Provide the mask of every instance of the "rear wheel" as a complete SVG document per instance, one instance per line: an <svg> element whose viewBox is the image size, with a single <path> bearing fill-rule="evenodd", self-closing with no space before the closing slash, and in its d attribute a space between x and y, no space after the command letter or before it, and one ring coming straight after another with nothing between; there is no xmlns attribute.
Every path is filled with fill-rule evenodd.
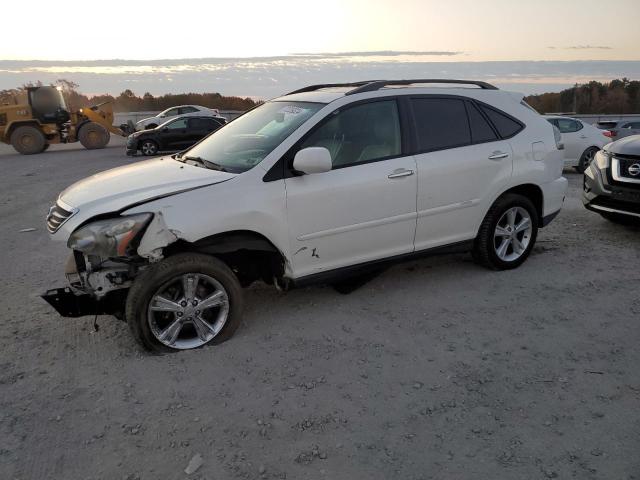
<svg viewBox="0 0 640 480"><path fill-rule="evenodd" d="M157 143L152 140L145 140L141 143L140 148L141 152L146 156L152 156L157 154L158 152L158 147Z"/></svg>
<svg viewBox="0 0 640 480"><path fill-rule="evenodd" d="M503 270L516 268L524 262L531 252L537 236L538 224L536 209L530 200L522 195L514 194L506 194L498 199L490 209L482 223L475 241L473 255L475 260L486 267L498 270Z"/></svg>
<svg viewBox="0 0 640 480"><path fill-rule="evenodd" d="M101 125L94 122L88 122L81 126L78 134L78 138L81 144L87 149L100 149L105 147L108 143L110 139L110 133Z"/></svg>
<svg viewBox="0 0 640 480"><path fill-rule="evenodd" d="M30 125L24 125L16 128L11 135L11 143L15 150L21 154L27 155L40 153L45 150L46 143L46 139L42 131L37 127Z"/></svg>
<svg viewBox="0 0 640 480"><path fill-rule="evenodd" d="M166 352L198 348L207 344L218 344L230 338L240 324L243 307L242 291L238 279L226 264L211 256L189 253L176 255L149 267L138 276L128 294L126 308L126 319L136 340L146 349Z"/></svg>
<svg viewBox="0 0 640 480"><path fill-rule="evenodd" d="M582 173L586 170L596 154L600 150L596 147L590 147L583 153L579 161L579 165L573 168L578 172Z"/></svg>

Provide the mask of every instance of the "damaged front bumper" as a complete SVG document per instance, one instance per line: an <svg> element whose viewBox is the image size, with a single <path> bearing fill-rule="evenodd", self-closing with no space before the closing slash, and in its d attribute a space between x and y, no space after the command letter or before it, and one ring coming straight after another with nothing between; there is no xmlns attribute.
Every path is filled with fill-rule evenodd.
<svg viewBox="0 0 640 480"><path fill-rule="evenodd" d="M47 290L41 297L48 303L63 317L73 318L91 315L113 315L117 317L122 316L124 303L126 299L126 291L118 290L113 291L98 299L88 294L76 294L70 288L66 287Z"/></svg>

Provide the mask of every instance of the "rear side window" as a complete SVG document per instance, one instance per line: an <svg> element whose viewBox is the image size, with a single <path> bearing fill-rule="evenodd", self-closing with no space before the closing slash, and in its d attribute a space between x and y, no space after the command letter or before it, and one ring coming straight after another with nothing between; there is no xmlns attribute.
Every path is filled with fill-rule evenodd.
<svg viewBox="0 0 640 480"><path fill-rule="evenodd" d="M556 119L555 121L561 133L571 133L576 132L582 129L583 127L582 123L571 119Z"/></svg>
<svg viewBox="0 0 640 480"><path fill-rule="evenodd" d="M471 134L467 117L464 101L460 99L442 98L415 98L411 100L418 139L418 147L420 151L426 151L457 147L471 144Z"/></svg>
<svg viewBox="0 0 640 480"><path fill-rule="evenodd" d="M471 138L473 143L482 143L497 140L497 136L493 129L486 119L482 115L476 106L472 102L467 102L468 113L471 130Z"/></svg>
<svg viewBox="0 0 640 480"><path fill-rule="evenodd" d="M481 105L480 107L496 128L502 138L509 138L513 136L523 129L523 125L505 114L485 105Z"/></svg>

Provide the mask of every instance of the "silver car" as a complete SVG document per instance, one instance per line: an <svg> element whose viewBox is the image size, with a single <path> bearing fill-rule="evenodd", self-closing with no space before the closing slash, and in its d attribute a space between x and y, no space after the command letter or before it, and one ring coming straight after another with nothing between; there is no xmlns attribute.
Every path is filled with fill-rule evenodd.
<svg viewBox="0 0 640 480"><path fill-rule="evenodd" d="M636 120L614 121L600 121L596 123L597 128L611 132L610 137L614 140L628 136L640 134L640 119Z"/></svg>

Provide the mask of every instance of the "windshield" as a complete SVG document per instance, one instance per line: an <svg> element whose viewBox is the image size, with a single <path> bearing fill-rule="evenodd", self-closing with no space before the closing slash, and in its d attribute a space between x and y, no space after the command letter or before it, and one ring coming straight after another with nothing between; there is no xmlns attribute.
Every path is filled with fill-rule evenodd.
<svg viewBox="0 0 640 480"><path fill-rule="evenodd" d="M324 106L324 104L304 102L286 102L276 101L266 103L250 111L226 125L183 154L184 157L196 157L222 168L227 171L235 173L241 173L252 168L260 162L303 123Z"/></svg>

